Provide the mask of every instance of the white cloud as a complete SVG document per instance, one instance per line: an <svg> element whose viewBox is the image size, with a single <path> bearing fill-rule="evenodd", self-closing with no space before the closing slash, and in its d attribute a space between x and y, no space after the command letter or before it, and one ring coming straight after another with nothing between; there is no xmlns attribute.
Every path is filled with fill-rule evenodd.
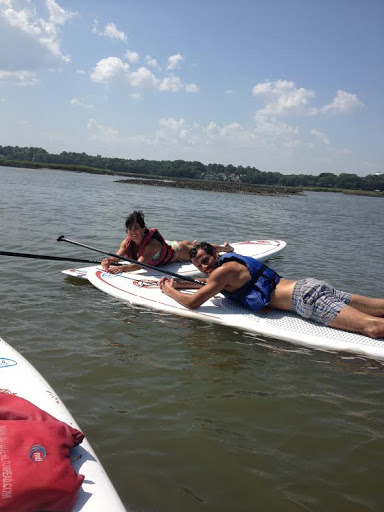
<svg viewBox="0 0 384 512"><path fill-rule="evenodd" d="M152 68L160 70L160 67L156 59L151 57L152 56L147 55L145 58L145 60L148 66L152 67Z"/></svg>
<svg viewBox="0 0 384 512"><path fill-rule="evenodd" d="M186 92L191 93L197 93L201 90L199 88L196 84L192 83L188 83L190 84L186 84L185 88Z"/></svg>
<svg viewBox="0 0 384 512"><path fill-rule="evenodd" d="M87 104L76 99L77 98L73 98L70 100L70 104L76 106L77 106L88 109L93 109L94 107L94 105L92 104Z"/></svg>
<svg viewBox="0 0 384 512"><path fill-rule="evenodd" d="M96 119L90 118L87 124L87 128L89 132L89 138L92 140L99 140L103 142L115 140L119 136L118 131L112 128L113 127L104 126L96 122Z"/></svg>
<svg viewBox="0 0 384 512"><path fill-rule="evenodd" d="M188 159L188 155L194 159L204 158L212 161L215 151L220 151L220 155L229 154L229 161L233 160L233 151L246 149L252 151L257 149L259 137L253 133L249 132L236 122L221 126L212 122L204 127L193 122L189 123L183 118L168 117L160 119L155 133L151 136L137 135L133 137L122 137L120 141L126 149L129 145L132 151L142 156L144 150L147 157L158 158L180 158Z"/></svg>
<svg viewBox="0 0 384 512"><path fill-rule="evenodd" d="M155 138L153 142L156 144L160 143L162 144L166 143L174 145L178 145L181 141L187 144L193 144L193 137L189 129L187 129L186 124L184 119L162 118L159 122L159 127L156 132Z"/></svg>
<svg viewBox="0 0 384 512"><path fill-rule="evenodd" d="M39 81L36 76L36 72L26 71L0 71L0 82L9 82L21 86L31 86L36 85Z"/></svg>
<svg viewBox="0 0 384 512"><path fill-rule="evenodd" d="M309 99L315 96L315 92L302 88L296 88L294 82L279 79L273 82L267 81L263 83L259 83L253 87L252 92L253 96L260 96L266 99L266 106L258 112L266 115L276 115L280 116L294 113L297 114L304 114L306 111Z"/></svg>
<svg viewBox="0 0 384 512"><path fill-rule="evenodd" d="M357 96L342 90L338 90L335 97L331 103L320 108L309 106L309 101L315 97L315 92L304 88L297 88L294 83L280 79L273 82L269 81L256 84L252 90L252 95L260 97L265 101L265 106L255 113L265 116L286 116L290 115L307 116L311 116L333 112L338 113L346 113L358 107L364 106Z"/></svg>
<svg viewBox="0 0 384 512"><path fill-rule="evenodd" d="M183 86L182 82L179 77L178 77L174 75L170 75L172 76L165 77L162 81L159 86L159 90L161 91L174 92L179 92L183 90Z"/></svg>
<svg viewBox="0 0 384 512"><path fill-rule="evenodd" d="M199 93L199 87L193 83L184 84L180 77L173 74L167 76L162 79L157 77L151 70L144 66L138 68L133 70L129 64L116 57L110 57L99 60L90 75L91 80L98 83L108 83L117 80L122 80L128 82L131 87L138 88L150 88L164 92L169 92L178 93L184 91L188 93ZM135 60L138 55L134 52L127 51L125 57Z"/></svg>
<svg viewBox="0 0 384 512"><path fill-rule="evenodd" d="M125 58L132 64L133 63L135 63L139 61L139 55L138 53L133 51L127 50L125 54Z"/></svg>
<svg viewBox="0 0 384 512"><path fill-rule="evenodd" d="M130 70L129 64L125 63L120 59L116 57L108 57L99 61L96 65L90 76L91 80L95 82L101 83L105 83L111 80L120 79L125 79L129 78L129 74Z"/></svg>
<svg viewBox="0 0 384 512"><path fill-rule="evenodd" d="M364 103L355 95L342 90L338 90L336 95L331 104L324 106L321 110L322 113L335 112L346 113L356 108L364 106Z"/></svg>
<svg viewBox="0 0 384 512"><path fill-rule="evenodd" d="M267 123L248 129L236 121L227 124L221 125L211 121L205 126L201 126L196 123L187 123L185 119L176 119L171 117L169 118L163 118L159 121L159 125L154 137L146 139L146 144L168 144L172 146L179 144L181 148L195 146L201 147L206 146L216 146L221 148L236 149L244 148L248 150L254 150L262 148L285 149L291 150L301 143L298 137L298 129L282 123Z"/></svg>
<svg viewBox="0 0 384 512"><path fill-rule="evenodd" d="M109 22L105 25L103 30L99 30L99 23L96 18L93 23L92 33L112 39L119 40L123 42L127 42L127 38L126 34L122 31L118 30L117 26L113 22Z"/></svg>
<svg viewBox="0 0 384 512"><path fill-rule="evenodd" d="M254 118L255 122L255 130L261 134L271 137L279 137L283 136L287 137L297 136L299 132L298 128L294 126L288 124L277 120L276 118L268 116L263 113L259 111L255 114Z"/></svg>
<svg viewBox="0 0 384 512"><path fill-rule="evenodd" d="M162 118L159 122L160 128L164 130L165 132L178 133L185 130L184 125L185 127L185 121L186 120L182 119L177 120L173 118Z"/></svg>
<svg viewBox="0 0 384 512"><path fill-rule="evenodd" d="M98 26L99 24L97 19L95 19L94 18L93 23L92 33L99 35L103 35L103 33L99 31Z"/></svg>
<svg viewBox="0 0 384 512"><path fill-rule="evenodd" d="M70 19L78 14L77 12L72 12L66 11L62 8L53 0L46 0L46 4L50 14L50 18L49 19L53 24L58 25L63 25Z"/></svg>
<svg viewBox="0 0 384 512"><path fill-rule="evenodd" d="M234 122L221 126L216 123L211 121L202 131L205 143L214 144L220 143L233 148L244 148L254 150L267 147L271 149L279 148L280 152L282 148L291 149L299 144L298 133L297 128L281 123L274 123L264 120L261 124L261 119L260 122L250 129L245 128L239 122Z"/></svg>
<svg viewBox="0 0 384 512"><path fill-rule="evenodd" d="M113 22L111 22L106 24L103 34L107 37L111 38L112 39L116 39L124 42L127 41L127 37L123 31L119 31L116 26Z"/></svg>
<svg viewBox="0 0 384 512"><path fill-rule="evenodd" d="M183 63L184 58L181 54L177 53L179 54L172 55L168 58L168 62L167 69L168 70L172 71L179 68L181 63L182 61Z"/></svg>
<svg viewBox="0 0 384 512"><path fill-rule="evenodd" d="M312 129L310 132L311 134L323 143L323 144L328 145L330 144L330 142L327 136L323 133L315 129Z"/></svg>
<svg viewBox="0 0 384 512"><path fill-rule="evenodd" d="M15 0L1 0L0 5L0 45L9 49L8 52L1 52L0 61L0 68L14 71L22 69L35 69L44 65L54 65L58 62L67 62L71 59L67 56L63 55L60 49L59 27L76 14L64 10L53 0L46 0L50 18L47 20L39 16L32 2L24 2L24 8L19 8Z"/></svg>
<svg viewBox="0 0 384 512"><path fill-rule="evenodd" d="M130 84L134 87L157 87L158 81L154 75L151 71L144 67L140 67L139 69L130 73L129 80Z"/></svg>
<svg viewBox="0 0 384 512"><path fill-rule="evenodd" d="M258 138L256 134L246 130L240 123L234 122L221 126L216 123L211 121L202 131L202 136L204 136L205 142L211 143L234 143L243 147L247 146L252 148Z"/></svg>

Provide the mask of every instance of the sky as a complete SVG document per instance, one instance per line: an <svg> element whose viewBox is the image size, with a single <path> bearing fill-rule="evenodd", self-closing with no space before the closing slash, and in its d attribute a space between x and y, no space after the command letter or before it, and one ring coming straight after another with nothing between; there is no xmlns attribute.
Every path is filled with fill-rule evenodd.
<svg viewBox="0 0 384 512"><path fill-rule="evenodd" d="M363 176L384 170L384 0L124 0L0 0L0 145L43 147L50 153L73 152L130 159L181 160L249 166L285 174L353 173Z"/></svg>

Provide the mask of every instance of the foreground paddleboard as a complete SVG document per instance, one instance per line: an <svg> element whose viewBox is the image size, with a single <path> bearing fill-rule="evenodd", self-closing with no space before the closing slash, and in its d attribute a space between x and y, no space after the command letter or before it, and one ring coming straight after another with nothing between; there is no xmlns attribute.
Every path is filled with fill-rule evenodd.
<svg viewBox="0 0 384 512"><path fill-rule="evenodd" d="M384 360L384 338L375 340L364 336L330 328L306 320L293 313L275 310L253 313L218 294L196 310L188 310L160 291L155 277L146 277L131 273L115 275L107 273L99 269L92 269L87 274L88 280L97 288L115 297L131 304L144 306L167 312L238 328L242 330L290 342L296 344L319 349L334 351L343 351L371 357L377 359ZM195 293L191 289L188 293Z"/></svg>
<svg viewBox="0 0 384 512"><path fill-rule="evenodd" d="M264 261L280 253L286 246L286 242L279 240L258 240L254 241L246 241L229 244L234 247L234 251L245 256L249 256ZM186 262L174 262L162 267L158 267L172 272L184 275L196 275L198 272L192 263ZM82 268L73 268L61 271L65 274L75 277L87 279L87 270L99 268L98 266L89 266ZM149 272L144 269L136 272L147 275Z"/></svg>
<svg viewBox="0 0 384 512"><path fill-rule="evenodd" d="M27 400L53 416L75 428L81 430L63 403L51 387L31 364L0 337L0 387L3 391L14 394ZM72 512L127 512L116 491L86 438L81 444L71 450L71 458L75 471L85 476L83 483Z"/></svg>

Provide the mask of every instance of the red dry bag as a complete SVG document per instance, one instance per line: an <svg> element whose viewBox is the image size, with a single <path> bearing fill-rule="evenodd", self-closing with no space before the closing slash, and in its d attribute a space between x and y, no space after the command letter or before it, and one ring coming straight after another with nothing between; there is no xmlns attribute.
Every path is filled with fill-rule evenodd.
<svg viewBox="0 0 384 512"><path fill-rule="evenodd" d="M39 511L60 512L71 512L84 478L82 475L77 475L70 461L70 449L83 441L84 436L81 432L58 420L26 400L11 394L0 393L0 512L35 512Z"/></svg>

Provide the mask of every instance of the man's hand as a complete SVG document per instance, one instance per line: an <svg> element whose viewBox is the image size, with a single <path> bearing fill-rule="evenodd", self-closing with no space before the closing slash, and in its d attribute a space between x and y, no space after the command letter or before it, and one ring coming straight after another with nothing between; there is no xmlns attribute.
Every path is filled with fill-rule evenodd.
<svg viewBox="0 0 384 512"><path fill-rule="evenodd" d="M174 279L166 278L168 277L164 277L162 278L161 278L158 284L162 292L166 294L166 295L170 295L172 292L170 291L176 289L176 283Z"/></svg>

